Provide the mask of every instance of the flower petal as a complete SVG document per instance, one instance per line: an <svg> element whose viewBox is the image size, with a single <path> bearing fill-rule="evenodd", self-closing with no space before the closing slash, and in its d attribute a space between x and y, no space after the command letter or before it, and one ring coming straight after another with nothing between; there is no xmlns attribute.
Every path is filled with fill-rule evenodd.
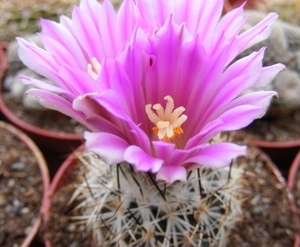
<svg viewBox="0 0 300 247"><path fill-rule="evenodd" d="M56 40L57 43L59 43L68 50L68 53L72 55L68 58L70 62L75 62L79 65L77 66L83 70L87 67L86 66L87 62L85 57L84 52L73 35L70 29L60 24L53 21L41 19L41 21L42 31L40 35L42 35L48 39L51 40ZM50 41L48 44L51 45ZM48 51L48 46L47 49Z"/></svg>
<svg viewBox="0 0 300 247"><path fill-rule="evenodd" d="M59 67L56 63L52 56L46 51L39 47L33 43L21 38L16 38L18 42L19 46L18 55L22 62L28 67L39 74L40 74L49 79L52 81L54 81L59 85L63 85L64 83L60 84L58 83L62 81L61 80L57 74Z"/></svg>
<svg viewBox="0 0 300 247"><path fill-rule="evenodd" d="M72 104L71 102L60 96L56 94L46 91L39 89L31 89L26 92L26 93L34 96L38 98L40 104L44 107L48 109L50 109L58 111L74 119L88 128L90 128L88 124L84 122L84 115L80 112L77 111L73 109Z"/></svg>
<svg viewBox="0 0 300 247"><path fill-rule="evenodd" d="M271 24L277 19L278 15L279 14L274 13L270 13L263 20L253 27L242 33L238 38L240 50L239 52L242 52L252 46L267 38L268 38L271 33Z"/></svg>
<svg viewBox="0 0 300 247"><path fill-rule="evenodd" d="M124 154L126 150L129 146L129 144L121 138L117 136L107 133L100 132L96 133L86 132L84 133L84 137L86 141L85 144L85 150L88 151L94 152L101 157L106 164L111 165L117 164L124 161Z"/></svg>
<svg viewBox="0 0 300 247"><path fill-rule="evenodd" d="M256 82L252 85L252 88L256 88L263 87L269 84L281 70L282 70L286 67L282 64L273 64L275 65L264 67L262 68L259 77Z"/></svg>
<svg viewBox="0 0 300 247"><path fill-rule="evenodd" d="M156 175L156 180L162 180L167 182L167 184L171 184L176 181L186 181L187 177L187 172L185 168L181 166L164 166L160 168Z"/></svg>
<svg viewBox="0 0 300 247"><path fill-rule="evenodd" d="M144 150L137 146L131 146L126 149L126 151L124 155L124 159L129 163L134 165L137 171L142 171L146 172L151 171L152 173L156 173L161 167L162 166L164 161L161 159L154 158L152 155L147 154Z"/></svg>
<svg viewBox="0 0 300 247"><path fill-rule="evenodd" d="M154 148L155 152L155 156L158 158L164 160L167 164L168 162L168 161L171 157L174 152L176 147L174 143L170 143L162 141L153 141L152 144Z"/></svg>
<svg viewBox="0 0 300 247"><path fill-rule="evenodd" d="M189 165L188 170L192 169L196 167L203 166L213 168L222 168L229 165L232 159L237 157L238 156L245 155L246 153L246 146L239 146L235 144L229 143L217 143L209 146L203 149L196 154L192 157L186 160L187 163L191 163L194 165Z"/></svg>

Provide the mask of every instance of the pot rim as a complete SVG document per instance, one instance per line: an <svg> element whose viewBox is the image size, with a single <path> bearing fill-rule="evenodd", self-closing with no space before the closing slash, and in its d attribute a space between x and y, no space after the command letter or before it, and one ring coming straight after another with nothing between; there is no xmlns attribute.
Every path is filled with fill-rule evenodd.
<svg viewBox="0 0 300 247"><path fill-rule="evenodd" d="M300 146L300 141L299 139L290 141L277 141L271 142L273 141L268 141L255 139L254 140L250 140L249 143L250 145L259 147L270 148L290 148Z"/></svg>

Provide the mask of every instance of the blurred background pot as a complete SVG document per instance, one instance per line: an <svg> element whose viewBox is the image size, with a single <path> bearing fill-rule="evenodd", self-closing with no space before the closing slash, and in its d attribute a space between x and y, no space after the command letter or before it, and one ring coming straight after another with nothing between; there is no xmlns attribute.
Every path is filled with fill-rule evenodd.
<svg viewBox="0 0 300 247"><path fill-rule="evenodd" d="M70 175L72 172L74 167L77 163L78 161L77 154L83 150L85 145L81 145L69 155L61 165L55 174L55 175L52 180L49 188L47 192L42 205L43 221L46 225L48 223L47 222L50 217L50 211L52 199L54 195L60 188L68 183L70 179ZM51 241L47 238L47 226L45 226L46 232L44 238L45 246L48 247L52 247Z"/></svg>
<svg viewBox="0 0 300 247"><path fill-rule="evenodd" d="M49 187L50 181L47 165L41 152L32 140L24 133L15 127L0 120L0 130L2 137L2 141L0 145L0 149L1 165L0 169L1 173L0 181L1 193L0 205L1 215L1 221L6 223L0 226L1 230L0 246L15 246L15 244L22 244L17 246L25 247L30 246L40 227L41 223L41 217L40 210L42 202L45 197Z"/></svg>
<svg viewBox="0 0 300 247"><path fill-rule="evenodd" d="M299 151L296 156L293 162L289 171L288 178L288 186L292 192L295 198L295 200L294 211L295 211L297 215L299 215L300 209L300 151ZM300 246L300 235L297 235L297 243L295 243L295 247L296 247ZM299 220L299 225L300 223L300 218Z"/></svg>
<svg viewBox="0 0 300 247"><path fill-rule="evenodd" d="M0 42L0 81L2 81L4 77L5 73L7 69L7 58L5 52L5 48L7 45L6 43L2 42ZM0 119L2 120L4 119L0 108Z"/></svg>
<svg viewBox="0 0 300 247"><path fill-rule="evenodd" d="M66 133L56 132L44 129L30 124L21 119L17 116L9 108L4 101L3 96L4 89L3 86L3 74L1 78L0 89L1 94L0 99L0 109L5 117L9 121L22 130L32 138L40 148L47 151L54 152L60 154L68 154L81 144L82 144L83 136L82 134L74 133ZM4 70L0 71L5 71L7 67L6 64L6 58L2 59L3 63ZM3 46L1 47L0 55L5 55L5 47ZM52 120L55 121L55 119Z"/></svg>
<svg viewBox="0 0 300 247"><path fill-rule="evenodd" d="M5 52L6 46L7 48L7 43L1 42L0 43L0 79L2 80L7 69L7 60Z"/></svg>
<svg viewBox="0 0 300 247"><path fill-rule="evenodd" d="M230 11L235 8L239 7L240 6L245 2L247 1L244 0L225 0L224 3L224 12L226 13ZM255 9L259 0L248 0L246 4L245 7L247 9Z"/></svg>
<svg viewBox="0 0 300 247"><path fill-rule="evenodd" d="M249 141L249 145L255 146L263 150L272 160L284 173L287 172L295 157L297 153L300 149L300 140L288 141L273 141L275 142L260 140L256 140L254 139Z"/></svg>

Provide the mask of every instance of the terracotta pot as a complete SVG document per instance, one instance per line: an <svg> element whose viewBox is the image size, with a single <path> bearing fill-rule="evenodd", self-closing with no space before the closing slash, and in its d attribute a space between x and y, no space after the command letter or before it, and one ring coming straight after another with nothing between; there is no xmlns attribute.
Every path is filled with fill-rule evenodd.
<svg viewBox="0 0 300 247"><path fill-rule="evenodd" d="M291 167L289 171L288 178L288 186L292 192L294 192L293 191L295 187L297 174L300 168L300 151L299 151L296 156L293 162L292 163ZM300 235L297 235L297 243L295 243L295 247L299 247L300 245ZM299 215L299 211L296 206L295 204L293 210L296 212L298 212L297 215ZM300 218L299 220L299 225L300 223Z"/></svg>
<svg viewBox="0 0 300 247"><path fill-rule="evenodd" d="M297 217L295 202L294 197L289 188L290 188L289 184L287 184L286 180L283 176L281 171L278 168L277 164L275 165L272 161L268 155L264 155L263 153L263 159L267 161L267 164L272 171L274 175L279 182L282 186L284 188L286 188L286 190L290 206L292 212L295 217ZM293 247L299 247L300 245L300 240L299 235L295 234L295 241ZM274 143L274 146L278 145L281 146L281 145ZM300 155L299 157L299 162L300 160Z"/></svg>
<svg viewBox="0 0 300 247"><path fill-rule="evenodd" d="M6 71L8 66L7 65L7 58L5 52L5 48L6 50L7 44L5 43L0 43L0 80L2 80Z"/></svg>
<svg viewBox="0 0 300 247"><path fill-rule="evenodd" d="M273 170L275 171L274 173L281 182L283 185L288 187L289 190L287 192L289 197L291 209L295 217L299 217L298 216L297 212L294 198L292 193L290 192L292 188L290 184L290 176L289 174L287 186L286 183L286 180L282 177L281 173L277 168L277 166L273 164ZM295 241L293 247L299 247L300 245L300 235L296 234L295 237ZM300 155L296 155L299 156L297 159L298 159L298 163L297 166L299 167L300 160Z"/></svg>
<svg viewBox="0 0 300 247"><path fill-rule="evenodd" d="M41 152L34 142L24 133L22 131L11 125L2 121L0 121L0 129L4 129L8 131L18 139L22 142L25 143L32 153L32 156L36 159L39 166L40 171L43 183L43 201L46 197L46 192L48 191L50 183L50 179L47 165L43 156ZM21 246L23 247L27 247L31 244L39 229L41 224L41 216L38 216L32 225L32 228L29 234L25 239Z"/></svg>
<svg viewBox="0 0 300 247"><path fill-rule="evenodd" d="M76 164L77 160L77 153L83 150L84 149L84 145L80 145L74 152L69 155L59 168L54 177L47 192L43 202L41 211L43 215L43 221L46 222L49 218L49 212L51 205L51 200L53 196L58 190L59 189L68 182L68 179L74 165ZM45 238L44 240L45 244L46 247L52 247L52 246L49 240Z"/></svg>
<svg viewBox="0 0 300 247"><path fill-rule="evenodd" d="M280 169L284 171L289 172L288 171L293 160L297 153L300 149L300 140L290 141L281 141L273 142L261 140L249 140L249 145L255 146L263 150Z"/></svg>
<svg viewBox="0 0 300 247"><path fill-rule="evenodd" d="M7 46L6 43L1 43L0 41L0 81L2 81L5 74L7 70L7 58L5 52L5 47ZM4 120L3 114L1 112L1 108L0 110L0 120Z"/></svg>
<svg viewBox="0 0 300 247"><path fill-rule="evenodd" d="M5 117L12 123L16 126L22 130L27 134L37 143L39 147L48 151L52 151L58 153L64 154L68 153L68 154L81 144L82 144L83 140L83 134L67 133L60 133L54 132L40 128L41 127L34 126L24 121L15 115L6 105L2 97L1 98L2 92L2 84L3 78L0 77L1 81L0 86L0 109ZM0 55L3 54L5 47L0 47ZM4 65L5 71L6 70L7 66ZM2 61L6 61L5 59ZM0 74L1 76L1 69Z"/></svg>
<svg viewBox="0 0 300 247"><path fill-rule="evenodd" d="M244 8L249 9L254 9L259 1L260 0L248 0L247 2L244 0L225 0L224 3L224 12L226 13L230 11L235 8L239 7L240 6L245 2L246 2L246 4Z"/></svg>

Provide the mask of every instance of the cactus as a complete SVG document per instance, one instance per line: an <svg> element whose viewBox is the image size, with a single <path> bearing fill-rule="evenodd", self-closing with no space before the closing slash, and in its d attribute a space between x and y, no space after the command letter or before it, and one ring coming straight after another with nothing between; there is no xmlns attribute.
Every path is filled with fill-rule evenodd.
<svg viewBox="0 0 300 247"><path fill-rule="evenodd" d="M66 15L70 15L74 5L79 3L79 0L41 0L37 1L31 0L25 0L21 1L17 0L2 0L0 3L0 41L11 41L17 36L25 36L36 32L40 30L40 18L45 18L55 20L57 21L62 14Z"/></svg>
<svg viewBox="0 0 300 247"><path fill-rule="evenodd" d="M112 166L107 165L93 153L82 153L78 155L81 162L80 168L84 170L84 180L77 188L70 202L79 202L74 210L79 211L80 215L71 217L75 222L87 225L93 236L91 242L98 246L124 246L225 246L226 240L225 235L238 217L240 212L240 202L235 192L239 190L236 185L237 176L230 177L229 168L214 170L202 167L190 172L186 183L178 182L168 185L164 182L156 181L151 173L135 172L132 166L124 163Z"/></svg>

